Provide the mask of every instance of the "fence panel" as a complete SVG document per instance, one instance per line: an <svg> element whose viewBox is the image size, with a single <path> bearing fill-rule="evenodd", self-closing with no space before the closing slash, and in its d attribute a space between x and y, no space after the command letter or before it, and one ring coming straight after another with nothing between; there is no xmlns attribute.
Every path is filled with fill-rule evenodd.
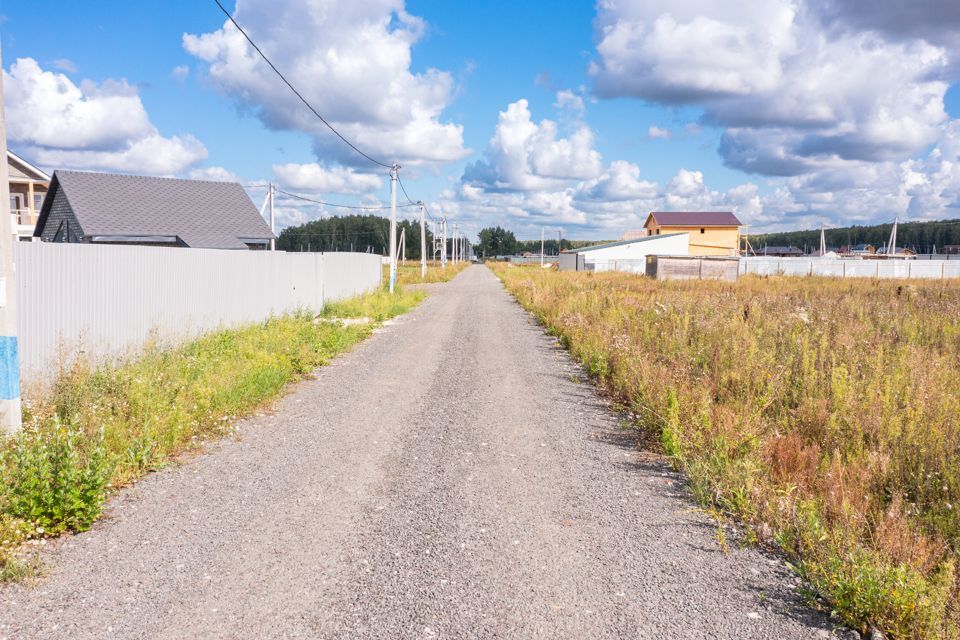
<svg viewBox="0 0 960 640"><path fill-rule="evenodd" d="M18 280L18 324L21 365L25 379L40 375L63 354L83 353L94 360L138 349L148 340L176 341L215 329L260 321L270 316L304 308L320 310L324 302L371 290L379 285L380 272L378 255L267 252L39 243L14 243Z"/></svg>

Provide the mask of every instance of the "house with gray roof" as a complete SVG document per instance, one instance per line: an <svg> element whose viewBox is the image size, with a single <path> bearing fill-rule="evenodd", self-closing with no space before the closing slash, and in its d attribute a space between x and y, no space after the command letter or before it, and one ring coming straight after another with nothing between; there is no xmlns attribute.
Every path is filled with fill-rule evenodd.
<svg viewBox="0 0 960 640"><path fill-rule="evenodd" d="M34 238L49 242L120 244L223 249L266 249L274 236L260 213L240 185L233 183L70 171L55 171L34 231Z"/></svg>

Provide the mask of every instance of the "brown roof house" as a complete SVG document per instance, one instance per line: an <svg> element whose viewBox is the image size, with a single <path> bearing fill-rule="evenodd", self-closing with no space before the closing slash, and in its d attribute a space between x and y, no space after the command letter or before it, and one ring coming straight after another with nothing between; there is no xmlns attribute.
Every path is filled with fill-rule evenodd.
<svg viewBox="0 0 960 640"><path fill-rule="evenodd" d="M34 237L49 242L120 244L223 249L267 249L274 234L240 185L233 183L69 171L55 171L35 228Z"/></svg>
<svg viewBox="0 0 960 640"><path fill-rule="evenodd" d="M732 212L650 212L644 226L651 235L664 235L678 233L689 233L689 256L734 256L739 254L739 229L742 224Z"/></svg>

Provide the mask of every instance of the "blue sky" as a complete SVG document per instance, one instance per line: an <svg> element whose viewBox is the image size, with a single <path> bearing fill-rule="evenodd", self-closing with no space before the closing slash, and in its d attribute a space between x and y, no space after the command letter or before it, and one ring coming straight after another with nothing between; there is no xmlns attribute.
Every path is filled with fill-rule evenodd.
<svg viewBox="0 0 960 640"><path fill-rule="evenodd" d="M522 237L537 237L542 226L576 238L612 238L639 225L651 209L730 209L756 230L884 221L960 217L960 58L960 9L939 0L928 0L929 11L904 15L857 0L830 3L779 0L589 3L295 0L240 0L226 5L288 76L346 135L377 157L400 160L408 192L472 231L494 224L509 226ZM282 188L337 203L386 202L388 185L383 169L357 161L315 122L262 63L254 59L211 0L136 3L102 0L95 3L44 1L44 19L38 21L36 1L2 0L0 10L10 148L47 169L74 168L280 184ZM287 225L339 211L284 200L280 220ZM263 192L250 190L259 205Z"/></svg>

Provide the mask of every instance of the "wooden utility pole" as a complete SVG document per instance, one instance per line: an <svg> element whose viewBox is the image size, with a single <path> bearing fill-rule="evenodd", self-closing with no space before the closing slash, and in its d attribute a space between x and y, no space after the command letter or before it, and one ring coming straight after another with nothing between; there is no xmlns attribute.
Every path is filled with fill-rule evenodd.
<svg viewBox="0 0 960 640"><path fill-rule="evenodd" d="M0 172L0 431L15 433L21 426L20 374L17 324L17 284L13 253L14 231L11 220L7 154L2 75L0 73L0 154L2 158L2 168ZM2 55L0 55L0 69L2 69Z"/></svg>

